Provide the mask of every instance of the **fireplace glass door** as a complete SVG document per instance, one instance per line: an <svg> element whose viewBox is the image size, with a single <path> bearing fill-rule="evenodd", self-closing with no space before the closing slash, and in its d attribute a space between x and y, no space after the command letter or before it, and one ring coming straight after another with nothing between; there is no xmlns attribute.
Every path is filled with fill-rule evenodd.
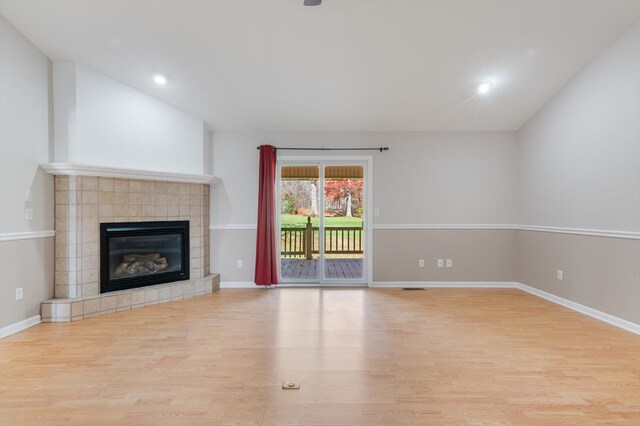
<svg viewBox="0 0 640 426"><path fill-rule="evenodd" d="M163 222L107 223L101 225L101 263L102 293L106 292L126 289L173 281L188 279L188 261L189 257L188 248L188 221Z"/></svg>

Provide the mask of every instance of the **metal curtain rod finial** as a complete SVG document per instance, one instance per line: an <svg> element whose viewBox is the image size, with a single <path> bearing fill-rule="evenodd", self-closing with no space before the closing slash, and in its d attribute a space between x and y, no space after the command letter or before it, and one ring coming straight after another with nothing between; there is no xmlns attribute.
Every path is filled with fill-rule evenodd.
<svg viewBox="0 0 640 426"><path fill-rule="evenodd" d="M355 148L293 148L283 147L281 148L275 147L276 150L289 150L312 151L368 151L373 150L381 152L389 150L389 147L375 147L359 148L361 147ZM256 147L259 151L260 146Z"/></svg>

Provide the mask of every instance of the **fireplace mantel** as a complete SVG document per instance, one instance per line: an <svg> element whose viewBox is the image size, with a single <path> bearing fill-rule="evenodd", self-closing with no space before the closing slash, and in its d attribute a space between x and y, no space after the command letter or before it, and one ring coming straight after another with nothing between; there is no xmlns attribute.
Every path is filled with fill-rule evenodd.
<svg viewBox="0 0 640 426"><path fill-rule="evenodd" d="M39 166L50 174L60 176L88 176L117 178L166 181L215 185L220 180L214 176L208 175L188 174L180 173L121 168L107 167L82 164L72 163L44 163Z"/></svg>

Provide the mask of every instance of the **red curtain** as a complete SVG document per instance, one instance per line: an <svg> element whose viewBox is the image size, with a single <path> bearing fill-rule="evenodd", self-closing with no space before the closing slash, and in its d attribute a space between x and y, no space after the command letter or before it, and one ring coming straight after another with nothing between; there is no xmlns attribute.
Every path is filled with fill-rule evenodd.
<svg viewBox="0 0 640 426"><path fill-rule="evenodd" d="M255 271L255 284L266 286L278 283L277 265L278 259L276 248L275 194L276 174L276 148L270 145L260 145L260 152L258 208L256 252Z"/></svg>

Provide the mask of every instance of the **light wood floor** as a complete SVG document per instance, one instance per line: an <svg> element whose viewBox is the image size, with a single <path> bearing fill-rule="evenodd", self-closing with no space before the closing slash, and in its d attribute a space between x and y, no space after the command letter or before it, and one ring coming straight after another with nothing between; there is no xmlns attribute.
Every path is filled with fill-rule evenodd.
<svg viewBox="0 0 640 426"><path fill-rule="evenodd" d="M42 324L0 341L0 423L4 425L39 424L91 425L96 424L177 425L256 424L383 425L515 424L540 425L640 424L640 337L516 290L508 289L431 289L424 291L353 289L225 289L211 295L65 324ZM303 382L300 390L281 390L284 379Z"/></svg>

